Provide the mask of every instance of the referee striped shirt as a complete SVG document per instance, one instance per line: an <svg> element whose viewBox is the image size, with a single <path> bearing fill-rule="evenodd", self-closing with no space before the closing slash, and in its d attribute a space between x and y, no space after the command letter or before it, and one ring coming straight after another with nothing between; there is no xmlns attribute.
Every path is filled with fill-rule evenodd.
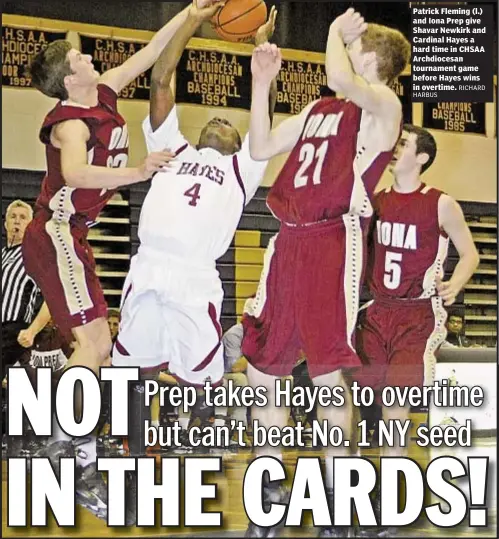
<svg viewBox="0 0 499 539"><path fill-rule="evenodd" d="M13 247L2 247L2 324L10 322L24 322L30 324L35 316L35 309L41 302L41 294L39 289L33 280L26 273L23 261L21 244Z"/></svg>

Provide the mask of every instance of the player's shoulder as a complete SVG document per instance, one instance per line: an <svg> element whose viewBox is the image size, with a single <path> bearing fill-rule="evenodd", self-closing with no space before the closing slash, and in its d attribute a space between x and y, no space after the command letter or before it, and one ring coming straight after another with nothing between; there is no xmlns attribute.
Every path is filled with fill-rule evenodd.
<svg viewBox="0 0 499 539"><path fill-rule="evenodd" d="M110 109L111 112L116 113L117 111L117 106L118 94L110 86L100 81L97 87L98 93L98 100L100 105Z"/></svg>

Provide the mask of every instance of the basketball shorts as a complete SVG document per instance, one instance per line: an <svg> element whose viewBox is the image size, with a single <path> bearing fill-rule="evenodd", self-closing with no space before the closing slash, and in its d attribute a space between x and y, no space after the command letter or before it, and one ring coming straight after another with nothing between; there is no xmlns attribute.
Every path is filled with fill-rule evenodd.
<svg viewBox="0 0 499 539"><path fill-rule="evenodd" d="M120 330L112 350L112 362L114 366L127 366L140 367L143 371L166 368L179 382L202 387L208 379L214 384L221 383L224 370L222 340L222 330L219 320L221 313L223 290L215 265L205 267L190 261L166 255L162 252L141 247L138 254L132 258L130 270L125 282L122 296Z"/></svg>
<svg viewBox="0 0 499 539"><path fill-rule="evenodd" d="M107 305L99 279L96 274L96 266L92 251L86 237L88 229L80 228L65 222L35 218L28 226L22 244L24 263L27 272L40 288L55 323L67 339L71 337L71 329L87 324L98 318L107 318Z"/></svg>
<svg viewBox="0 0 499 539"><path fill-rule="evenodd" d="M363 268L363 235L358 218L346 215L343 220L300 227L292 227L283 224L279 233L271 239L264 257L264 266L256 296L243 317L244 335L242 353L256 369L264 373L276 376L289 376L299 360L301 349L306 358L310 377L314 378L340 369L344 370L361 365L355 350L354 336Z"/></svg>
<svg viewBox="0 0 499 539"><path fill-rule="evenodd" d="M385 387L419 387L432 384L434 380L436 360L435 353L446 338L446 321L447 315L440 298L436 297L426 300L407 300L401 301L375 300L360 311L356 340L357 351L364 365L353 374L353 378L362 386L368 386L380 391Z"/></svg>

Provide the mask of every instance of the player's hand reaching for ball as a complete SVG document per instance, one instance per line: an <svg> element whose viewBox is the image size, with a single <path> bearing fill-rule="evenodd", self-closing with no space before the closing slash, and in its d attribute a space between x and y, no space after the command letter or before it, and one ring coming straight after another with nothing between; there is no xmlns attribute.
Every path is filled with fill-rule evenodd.
<svg viewBox="0 0 499 539"><path fill-rule="evenodd" d="M191 16L201 21L208 20L213 17L216 12L226 4L226 0L193 0L189 12Z"/></svg>
<svg viewBox="0 0 499 539"><path fill-rule="evenodd" d="M267 42L255 48L252 55L251 69L254 79L263 83L270 83L277 75L281 67L282 61L281 51L275 44L271 44Z"/></svg>
<svg viewBox="0 0 499 539"><path fill-rule="evenodd" d="M175 154L167 150L156 152L150 153L139 167L139 173L143 181L150 179L155 173L169 167L169 162L175 158Z"/></svg>
<svg viewBox="0 0 499 539"><path fill-rule="evenodd" d="M275 7L276 6L272 6L267 22L258 28L255 37L255 45L260 45L270 40L275 30L275 25L277 14L278 13Z"/></svg>
<svg viewBox="0 0 499 539"><path fill-rule="evenodd" d="M336 18L333 24L338 26L342 37L345 44L348 45L354 41L364 33L367 29L367 24L362 16L352 8L350 8L344 13Z"/></svg>
<svg viewBox="0 0 499 539"><path fill-rule="evenodd" d="M436 286L438 294L442 299L444 303L444 306L448 306L452 305L455 301L458 294L459 294L460 290L451 280L447 281L442 281L440 277L436 277Z"/></svg>

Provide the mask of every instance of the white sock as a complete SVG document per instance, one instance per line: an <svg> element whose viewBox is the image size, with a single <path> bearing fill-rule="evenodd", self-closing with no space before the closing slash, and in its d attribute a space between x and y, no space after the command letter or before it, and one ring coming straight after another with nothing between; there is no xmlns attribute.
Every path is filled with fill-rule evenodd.
<svg viewBox="0 0 499 539"><path fill-rule="evenodd" d="M325 463L326 487L330 489L333 489L334 485L334 479L333 475L334 467L334 458L332 457L326 457L325 459Z"/></svg>

